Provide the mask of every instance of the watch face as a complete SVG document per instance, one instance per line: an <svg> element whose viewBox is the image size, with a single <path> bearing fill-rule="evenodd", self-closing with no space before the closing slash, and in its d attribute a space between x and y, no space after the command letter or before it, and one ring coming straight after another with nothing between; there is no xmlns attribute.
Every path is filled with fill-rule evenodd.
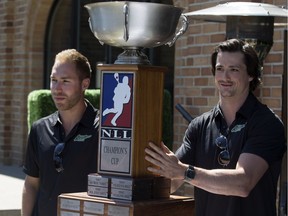
<svg viewBox="0 0 288 216"><path fill-rule="evenodd" d="M188 170L187 168L186 177L189 179L194 179L195 175L195 172L194 167L190 166L189 166Z"/></svg>

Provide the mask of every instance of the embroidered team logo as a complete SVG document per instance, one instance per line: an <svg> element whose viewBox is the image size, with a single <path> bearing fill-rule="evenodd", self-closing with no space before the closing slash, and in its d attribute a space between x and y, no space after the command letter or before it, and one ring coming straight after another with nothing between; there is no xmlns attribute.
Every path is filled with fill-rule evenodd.
<svg viewBox="0 0 288 216"><path fill-rule="evenodd" d="M111 126L118 127L131 127L131 123L132 119L131 118L132 108L133 78L133 74L129 73L103 73L102 100L102 126L106 126L111 127Z"/></svg>
<svg viewBox="0 0 288 216"><path fill-rule="evenodd" d="M75 142L83 142L87 139L91 138L93 136L91 135L84 135L78 134L74 139Z"/></svg>
<svg viewBox="0 0 288 216"><path fill-rule="evenodd" d="M243 124L236 125L232 128L231 132L238 132L242 130L244 127L245 129L245 127L247 123Z"/></svg>

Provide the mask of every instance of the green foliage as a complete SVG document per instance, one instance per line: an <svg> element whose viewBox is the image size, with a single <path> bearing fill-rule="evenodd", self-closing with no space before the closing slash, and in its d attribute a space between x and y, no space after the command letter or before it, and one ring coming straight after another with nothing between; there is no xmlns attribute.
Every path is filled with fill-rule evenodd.
<svg viewBox="0 0 288 216"><path fill-rule="evenodd" d="M51 95L51 91L46 89L39 90L35 90L31 92L28 96L28 117L27 121L29 131L33 122L43 117L47 116L56 111L56 108L52 99ZM171 149L172 149L173 134L172 115L171 100L171 96L168 90L164 90L163 105L163 124L162 128L163 140L166 145ZM94 107L99 109L100 103L100 89L89 89L85 91L85 96L91 103Z"/></svg>
<svg viewBox="0 0 288 216"><path fill-rule="evenodd" d="M100 89L87 89L85 92L85 97L95 108L99 109L100 105Z"/></svg>
<svg viewBox="0 0 288 216"><path fill-rule="evenodd" d="M54 104L53 100L51 96L51 91L46 89L43 89L39 90L35 90L31 92L28 96L28 120L28 127L29 131L33 122L43 117L47 116L51 114L57 110ZM98 89L89 89L85 91L85 96L95 108L99 108L100 104L100 90Z"/></svg>
<svg viewBox="0 0 288 216"><path fill-rule="evenodd" d="M40 90L35 90L31 92L28 96L28 108L27 106L28 113L27 120L28 126L28 130L30 130L30 128L33 122L56 111L56 108L52 99L50 90L42 89Z"/></svg>

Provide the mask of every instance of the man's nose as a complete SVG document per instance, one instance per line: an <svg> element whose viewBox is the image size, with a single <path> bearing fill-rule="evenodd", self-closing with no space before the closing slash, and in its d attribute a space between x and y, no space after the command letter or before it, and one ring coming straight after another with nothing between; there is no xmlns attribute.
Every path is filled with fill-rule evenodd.
<svg viewBox="0 0 288 216"><path fill-rule="evenodd" d="M226 79L230 79L230 71L228 69L224 69L223 75Z"/></svg>
<svg viewBox="0 0 288 216"><path fill-rule="evenodd" d="M62 89L62 84L59 82L55 82L57 83L52 84L52 89L56 91L61 91Z"/></svg>

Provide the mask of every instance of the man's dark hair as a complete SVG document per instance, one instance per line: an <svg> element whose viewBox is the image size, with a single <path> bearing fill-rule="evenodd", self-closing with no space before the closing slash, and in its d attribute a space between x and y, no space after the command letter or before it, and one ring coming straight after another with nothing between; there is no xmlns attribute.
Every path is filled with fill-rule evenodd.
<svg viewBox="0 0 288 216"><path fill-rule="evenodd" d="M261 67L259 59L256 52L252 46L239 39L230 39L228 40L223 42L216 46L211 56L212 72L215 77L215 68L216 64L217 56L219 52L240 52L244 54L244 62L246 66L247 70L249 76L253 77L253 79L250 83L249 89L250 91L254 91L261 83Z"/></svg>

